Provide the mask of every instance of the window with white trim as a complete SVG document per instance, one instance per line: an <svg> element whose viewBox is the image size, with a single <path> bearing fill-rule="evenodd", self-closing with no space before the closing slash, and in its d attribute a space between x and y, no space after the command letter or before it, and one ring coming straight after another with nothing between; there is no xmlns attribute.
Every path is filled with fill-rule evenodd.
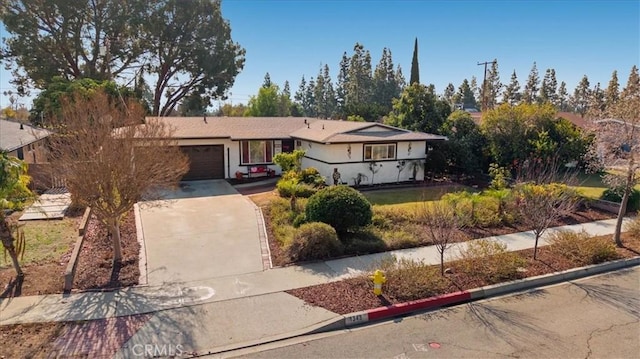
<svg viewBox="0 0 640 359"><path fill-rule="evenodd" d="M254 140L250 141L241 141L241 164L259 164L272 163L273 149L273 141L265 141Z"/></svg>
<svg viewBox="0 0 640 359"><path fill-rule="evenodd" d="M396 144L373 144L369 145L367 143L364 147L364 160L366 161L387 160L396 158Z"/></svg>

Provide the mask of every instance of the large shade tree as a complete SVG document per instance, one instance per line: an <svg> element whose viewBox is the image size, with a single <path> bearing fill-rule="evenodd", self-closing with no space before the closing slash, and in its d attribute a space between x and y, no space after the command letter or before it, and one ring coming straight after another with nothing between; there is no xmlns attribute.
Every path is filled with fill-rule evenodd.
<svg viewBox="0 0 640 359"><path fill-rule="evenodd" d="M122 257L120 238L120 222L136 203L145 198L152 198L159 188L176 184L188 169L188 160L171 138L171 129L162 122L152 120L142 123L144 112L140 104L130 100L125 102L115 100L103 91L97 90L88 94L78 93L64 99L61 113L54 125L57 134L50 136L51 162L58 175L65 178L67 187L75 201L92 208L92 213L106 225L112 238L115 262L119 262Z"/></svg>
<svg viewBox="0 0 640 359"><path fill-rule="evenodd" d="M15 84L23 93L30 88L46 89L54 77L58 76L68 80L87 78L98 80L114 79L126 83L143 74L149 79L153 94L151 110L154 114L167 115L186 97L195 93L208 102L223 95L244 65L244 49L231 40L229 23L221 17L220 0L150 0L114 1L106 0L76 1L56 0L44 1L8 0L3 2L0 17L9 35L1 51L2 61L12 69Z"/></svg>

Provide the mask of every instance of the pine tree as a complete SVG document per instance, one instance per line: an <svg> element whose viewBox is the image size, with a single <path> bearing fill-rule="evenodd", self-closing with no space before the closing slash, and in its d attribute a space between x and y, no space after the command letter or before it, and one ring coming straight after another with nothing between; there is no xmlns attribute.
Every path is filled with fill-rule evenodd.
<svg viewBox="0 0 640 359"><path fill-rule="evenodd" d="M464 108L476 108L477 104L476 98L467 79L464 79L462 83L458 89L457 98L459 98L459 102L463 105Z"/></svg>
<svg viewBox="0 0 640 359"><path fill-rule="evenodd" d="M560 111L567 111L569 106L569 94L566 87L566 82L562 81L559 86L557 92L556 99L557 97L557 106Z"/></svg>
<svg viewBox="0 0 640 359"><path fill-rule="evenodd" d="M453 109L455 104L454 102L455 88L453 84L449 83L445 89L443 95L443 100L447 102Z"/></svg>
<svg viewBox="0 0 640 359"><path fill-rule="evenodd" d="M474 101L473 101L476 105L472 106L474 107L478 106L477 105L477 104L481 102L480 91L477 84L477 80L475 76L472 76L469 86L474 98ZM465 103L465 107L467 107L466 105Z"/></svg>
<svg viewBox="0 0 640 359"><path fill-rule="evenodd" d="M520 89L520 85L517 79L516 71L514 70L511 76L511 79L509 85L505 87L505 90L503 94L503 102L514 106L518 104L521 98Z"/></svg>
<svg viewBox="0 0 640 359"><path fill-rule="evenodd" d="M619 84L617 75L617 71L613 71L611 79L605 92L605 102L606 110L609 111L613 109L617 103L619 98Z"/></svg>
<svg viewBox="0 0 640 359"><path fill-rule="evenodd" d="M291 98L290 85L288 80L285 80L285 82L283 88L282 94L288 98L290 99Z"/></svg>
<svg viewBox="0 0 640 359"><path fill-rule="evenodd" d="M262 87L267 88L271 86L272 84L270 77L270 74L267 72L265 75L264 80L262 86Z"/></svg>
<svg viewBox="0 0 640 359"><path fill-rule="evenodd" d="M316 117L317 115L316 110L315 112L316 106L316 100L314 92L315 88L315 82L313 77L311 77L308 82L306 87L304 96L303 109L305 116L312 117Z"/></svg>
<svg viewBox="0 0 640 359"><path fill-rule="evenodd" d="M398 98L399 98L400 95L404 90L406 86L406 80L404 76L400 65L398 63L395 74L395 79L397 86L397 87L396 91L397 95L393 97Z"/></svg>
<svg viewBox="0 0 640 359"><path fill-rule="evenodd" d="M346 95L347 91L346 88L348 80L349 66L349 59L345 51L340 62L340 67L337 79L336 94L336 98L337 112L339 117L346 120L346 112L345 108L346 104Z"/></svg>
<svg viewBox="0 0 640 359"><path fill-rule="evenodd" d="M500 93L502 86L499 75L497 59L493 60L491 67L488 72L486 80L487 92L487 107L492 110L498 103L498 97Z"/></svg>
<svg viewBox="0 0 640 359"><path fill-rule="evenodd" d="M295 102L301 106L303 106L304 99L305 97L305 93L307 85L304 75L303 75L300 83L298 89L295 94L294 97Z"/></svg>
<svg viewBox="0 0 640 359"><path fill-rule="evenodd" d="M346 108L358 108L369 103L371 99L372 81L372 74L371 57L369 51L364 49L363 45L357 43L354 47L354 53L350 59L346 87L346 100L345 102Z"/></svg>
<svg viewBox="0 0 640 359"><path fill-rule="evenodd" d="M544 103L548 102L557 107L557 97L556 93L557 89L557 82L554 69L547 69L540 88L538 99L538 103Z"/></svg>
<svg viewBox="0 0 640 359"><path fill-rule="evenodd" d="M525 103L531 104L535 102L539 89L538 87L540 82L537 67L536 62L534 62L522 94L522 101Z"/></svg>
<svg viewBox="0 0 640 359"><path fill-rule="evenodd" d="M415 40L413 53L410 80L409 84L420 83L419 74L418 52L418 41L416 36Z"/></svg>
<svg viewBox="0 0 640 359"><path fill-rule="evenodd" d="M332 118L336 109L336 103L335 94L331 80L328 65L325 64L320 70L317 77L314 91L315 109L316 116L320 118Z"/></svg>
<svg viewBox="0 0 640 359"><path fill-rule="evenodd" d="M594 88L594 89L590 91L588 101L588 107L590 115L595 118L600 119L605 117L605 96L604 91L601 89L599 81Z"/></svg>
<svg viewBox="0 0 640 359"><path fill-rule="evenodd" d="M578 113L583 117L588 110L589 99L590 93L590 86L588 78L585 74L576 88L575 87L573 98L573 104L574 110Z"/></svg>
<svg viewBox="0 0 640 359"><path fill-rule="evenodd" d="M373 100L379 107L379 109L384 115L390 112L392 108L392 99L398 97L400 93L394 69L391 51L384 47L381 58L374 72L373 81L374 91L373 96Z"/></svg>

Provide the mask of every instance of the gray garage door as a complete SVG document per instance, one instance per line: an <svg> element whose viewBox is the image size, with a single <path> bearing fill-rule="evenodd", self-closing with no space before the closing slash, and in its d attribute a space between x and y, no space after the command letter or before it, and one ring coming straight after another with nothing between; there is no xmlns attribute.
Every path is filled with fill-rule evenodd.
<svg viewBox="0 0 640 359"><path fill-rule="evenodd" d="M182 180L195 180L218 179L222 179L225 177L224 164L224 145L210 145L208 146L182 146L181 148L184 153L188 155L190 162L190 168L188 173L184 176Z"/></svg>

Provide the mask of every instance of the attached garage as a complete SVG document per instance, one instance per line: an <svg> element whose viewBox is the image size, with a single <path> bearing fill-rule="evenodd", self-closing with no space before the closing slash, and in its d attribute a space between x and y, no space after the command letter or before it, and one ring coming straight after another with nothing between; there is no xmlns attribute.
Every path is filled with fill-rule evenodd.
<svg viewBox="0 0 640 359"><path fill-rule="evenodd" d="M202 145L198 146L181 146L182 151L189 157L190 163L190 167L189 172L181 179L185 181L194 180L223 179L225 178L224 162L224 145Z"/></svg>

